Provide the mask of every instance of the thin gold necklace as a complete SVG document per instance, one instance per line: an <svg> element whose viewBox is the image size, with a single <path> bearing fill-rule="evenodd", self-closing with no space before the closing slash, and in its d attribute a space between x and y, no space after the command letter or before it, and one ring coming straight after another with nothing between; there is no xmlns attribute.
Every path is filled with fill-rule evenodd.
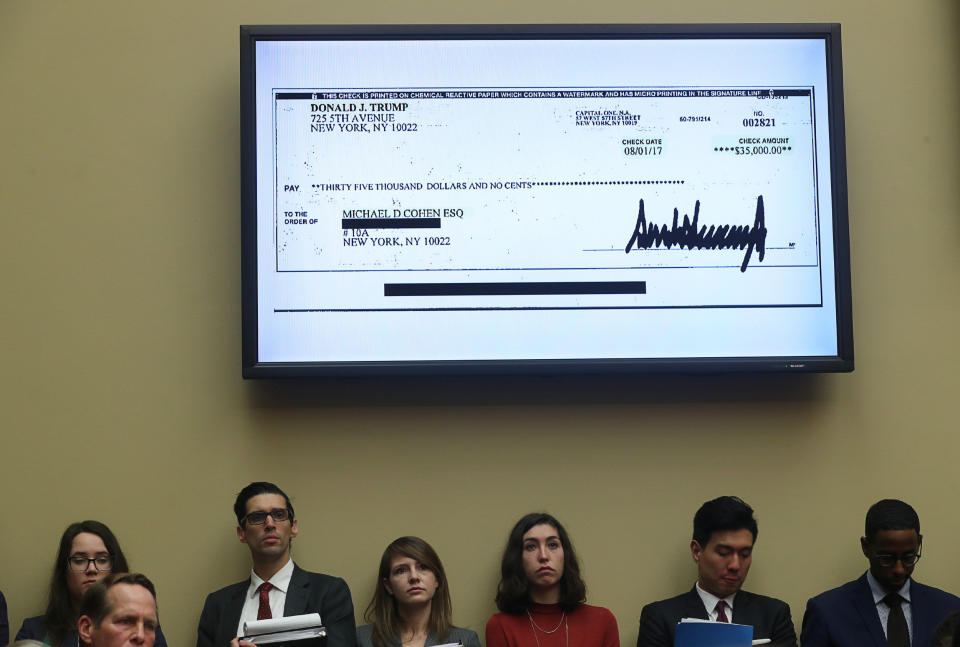
<svg viewBox="0 0 960 647"><path fill-rule="evenodd" d="M537 630L547 635L555 633L563 624L565 630L565 647L569 647L569 629L567 619L567 615L565 611L562 614L560 621L556 627L548 631L540 627L535 622L529 610L526 611L528 618L531 624L531 628L534 636L537 647L540 647L539 639L537 634Z"/></svg>

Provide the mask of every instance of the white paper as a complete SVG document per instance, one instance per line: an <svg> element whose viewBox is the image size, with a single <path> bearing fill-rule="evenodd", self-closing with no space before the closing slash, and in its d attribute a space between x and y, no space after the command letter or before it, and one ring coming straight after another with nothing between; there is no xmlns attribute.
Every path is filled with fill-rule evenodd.
<svg viewBox="0 0 960 647"><path fill-rule="evenodd" d="M294 616L252 621L244 623L243 630L246 637L256 636L255 635L311 628L318 627L322 627L321 616L317 613L313 613Z"/></svg>

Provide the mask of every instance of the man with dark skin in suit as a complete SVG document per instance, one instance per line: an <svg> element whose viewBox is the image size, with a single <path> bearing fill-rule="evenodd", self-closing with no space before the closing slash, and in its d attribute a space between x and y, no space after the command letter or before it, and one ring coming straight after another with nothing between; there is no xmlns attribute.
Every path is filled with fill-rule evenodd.
<svg viewBox="0 0 960 647"><path fill-rule="evenodd" d="M801 640L803 647L929 647L935 629L951 612L960 609L960 598L939 589L916 582L911 577L920 558L923 537L920 533L919 518L912 506L898 499L884 499L869 507L865 520L864 535L860 539L860 547L869 564L869 570L859 578L811 598L808 602L802 625Z"/></svg>

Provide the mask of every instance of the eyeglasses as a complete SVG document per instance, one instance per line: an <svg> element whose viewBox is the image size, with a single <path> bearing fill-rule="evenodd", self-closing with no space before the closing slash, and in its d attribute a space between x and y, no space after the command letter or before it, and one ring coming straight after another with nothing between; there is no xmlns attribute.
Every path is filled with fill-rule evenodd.
<svg viewBox="0 0 960 647"><path fill-rule="evenodd" d="M241 525L262 525L265 523L267 516L270 516L274 522L283 522L288 520L291 516L289 509L285 508L275 508L268 512L262 511L255 511L248 514L241 519Z"/></svg>
<svg viewBox="0 0 960 647"><path fill-rule="evenodd" d="M893 567L898 560L904 567L913 567L921 557L921 553L919 552L909 552L897 554L891 553L874 553L874 556L880 565L886 567Z"/></svg>
<svg viewBox="0 0 960 647"><path fill-rule="evenodd" d="M103 572L112 570L112 557L108 555L103 555L91 558L81 555L74 555L68 558L68 566L70 571L77 572L83 572L87 570L91 562L97 571Z"/></svg>

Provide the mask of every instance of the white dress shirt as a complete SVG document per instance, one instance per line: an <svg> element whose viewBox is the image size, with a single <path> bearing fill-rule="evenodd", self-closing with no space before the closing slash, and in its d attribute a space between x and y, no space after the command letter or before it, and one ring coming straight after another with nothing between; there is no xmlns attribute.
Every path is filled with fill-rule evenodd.
<svg viewBox="0 0 960 647"><path fill-rule="evenodd" d="M290 558L287 563L268 580L272 587L268 594L272 617L277 618L283 617L286 596L294 568L294 562ZM257 620L259 605L259 587L264 581L255 573L251 570L250 584L248 588L237 631L237 636L243 636L243 627L245 623Z"/></svg>
<svg viewBox="0 0 960 647"><path fill-rule="evenodd" d="M718 616L718 612L716 608L717 604L721 599L725 601L727 605L727 618L729 622L733 623L733 612L734 600L736 592L724 598L720 598L706 591L700 587L698 581L695 586L696 590L704 604L708 614L708 619L712 621L717 621Z"/></svg>

